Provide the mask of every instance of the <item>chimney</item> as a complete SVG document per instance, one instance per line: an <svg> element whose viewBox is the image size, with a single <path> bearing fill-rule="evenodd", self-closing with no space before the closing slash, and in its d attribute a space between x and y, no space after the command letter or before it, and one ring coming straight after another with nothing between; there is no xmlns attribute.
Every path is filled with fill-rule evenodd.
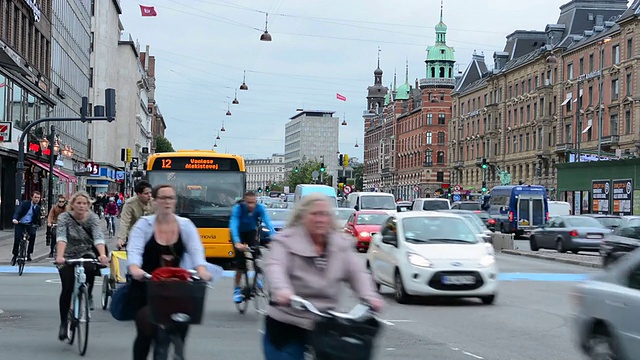
<svg viewBox="0 0 640 360"><path fill-rule="evenodd" d="M415 80L415 88L418 89L419 87L419 81L417 77Z"/></svg>
<svg viewBox="0 0 640 360"><path fill-rule="evenodd" d="M494 57L494 70L498 71L503 69L507 62L508 61L509 53L505 52L494 52L493 59Z"/></svg>

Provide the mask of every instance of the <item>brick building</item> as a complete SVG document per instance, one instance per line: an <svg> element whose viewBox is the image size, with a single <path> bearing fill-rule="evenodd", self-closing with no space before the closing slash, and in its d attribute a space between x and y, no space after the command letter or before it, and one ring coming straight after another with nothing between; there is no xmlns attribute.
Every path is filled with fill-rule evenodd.
<svg viewBox="0 0 640 360"><path fill-rule="evenodd" d="M489 188L499 184L498 171L505 171L511 174L512 183L542 184L548 188L552 198L570 200L564 195L554 193L557 186L555 164L580 159L579 154L598 155L598 148L605 159L638 152L636 144L640 144L636 119L639 115L635 85L638 62L633 40L640 35L638 13L639 1L635 1L628 10L626 0L573 0L560 7L558 23L546 25L545 31L516 31L508 35L504 50L493 54L494 65L492 70L488 70L483 56L476 54L453 93L453 116L449 130L452 137L449 143L451 155L449 163L454 181L467 189L479 189L484 178ZM599 97L602 92L602 140L598 143ZM479 166L484 157L490 165L485 173Z"/></svg>
<svg viewBox="0 0 640 360"><path fill-rule="evenodd" d="M447 167L447 123L451 117L451 92L455 84L453 49L446 44L446 36L447 28L443 21L441 12L440 22L436 26L436 43L427 49L425 77L411 84L409 80L409 68L407 63L405 73L405 82L398 87L395 73L392 88L383 98L382 108L379 103L380 97L368 96L368 111L364 112L365 124L365 153L364 188L393 193L396 197L409 200L418 197L426 197L444 193L445 189L449 184L449 173Z"/></svg>

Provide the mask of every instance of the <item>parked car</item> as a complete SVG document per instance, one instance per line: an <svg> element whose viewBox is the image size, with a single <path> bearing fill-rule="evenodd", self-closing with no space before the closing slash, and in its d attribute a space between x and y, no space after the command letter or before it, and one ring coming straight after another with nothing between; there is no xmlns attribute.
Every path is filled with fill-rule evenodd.
<svg viewBox="0 0 640 360"><path fill-rule="evenodd" d="M266 211L273 226L277 233L278 232L284 229L289 218L292 212L291 210L287 209L268 208ZM266 242L270 241L270 235L269 231L264 223L262 223L261 226L260 238L261 242Z"/></svg>
<svg viewBox="0 0 640 360"><path fill-rule="evenodd" d="M581 215L571 215L569 216L558 216L553 218L547 223L532 232L529 239L530 243L530 247L532 251L537 251L541 248L555 249L559 252L563 253L569 251L576 253L583 250L594 251L599 251L601 242L610 231L594 218Z"/></svg>
<svg viewBox="0 0 640 360"><path fill-rule="evenodd" d="M492 245L485 242L474 230L467 220L456 214L444 212L433 212L413 211L400 213L388 218L382 226L380 233L373 236L369 249L366 263L378 288L383 285L393 288L396 301L400 303L408 302L412 296L465 297L478 297L486 304L493 304L498 290L497 277L498 273Z"/></svg>
<svg viewBox="0 0 640 360"><path fill-rule="evenodd" d="M640 247L640 217L634 216L621 218L621 226L617 228L601 243L600 252L603 263L603 267L607 267L623 256L631 252Z"/></svg>
<svg viewBox="0 0 640 360"><path fill-rule="evenodd" d="M640 295L640 250L635 250L614 264L606 271L600 272L577 285L572 293L575 310L571 320L573 337L582 351L592 359L609 359L628 360L637 359L640 352L640 323L637 319Z"/></svg>
<svg viewBox="0 0 640 360"><path fill-rule="evenodd" d="M336 229L339 231L343 231L346 225L347 221L354 212L355 214L355 209L351 208L335 208L336 224Z"/></svg>
<svg viewBox="0 0 640 360"><path fill-rule="evenodd" d="M612 215L590 214L582 214L585 216L589 216L594 218L600 222L601 224L610 229L613 230L619 227L623 221L622 216Z"/></svg>
<svg viewBox="0 0 640 360"><path fill-rule="evenodd" d="M367 211L358 211L352 214L347 221L344 231L355 239L355 247L360 252L365 252L368 250L370 241L372 236L380 232L381 225L389 216L389 214L383 211L374 211L371 210Z"/></svg>

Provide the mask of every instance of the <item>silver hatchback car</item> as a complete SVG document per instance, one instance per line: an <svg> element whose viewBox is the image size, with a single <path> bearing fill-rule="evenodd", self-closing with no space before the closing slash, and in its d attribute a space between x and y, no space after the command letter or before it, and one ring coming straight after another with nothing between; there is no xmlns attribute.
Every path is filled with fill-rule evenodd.
<svg viewBox="0 0 640 360"><path fill-rule="evenodd" d="M579 346L590 359L603 359L632 360L637 359L640 354L640 322L637 317L640 312L640 251L636 250L612 265L608 270L598 273L582 283L577 285L572 295L575 301L576 309L573 319L573 327L575 338Z"/></svg>

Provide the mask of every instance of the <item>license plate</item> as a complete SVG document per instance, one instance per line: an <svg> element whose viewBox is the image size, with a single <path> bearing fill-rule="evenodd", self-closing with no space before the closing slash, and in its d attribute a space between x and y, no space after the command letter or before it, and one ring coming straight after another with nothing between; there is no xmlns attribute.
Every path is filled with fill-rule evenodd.
<svg viewBox="0 0 640 360"><path fill-rule="evenodd" d="M521 220L520 223L520 225L527 226L529 225L529 221L527 220Z"/></svg>
<svg viewBox="0 0 640 360"><path fill-rule="evenodd" d="M472 276L443 276L441 280L443 284L450 285L464 285L475 284L476 282L476 278Z"/></svg>
<svg viewBox="0 0 640 360"><path fill-rule="evenodd" d="M601 235L596 235L598 234L590 235L588 234L586 237L589 239L601 239L604 237Z"/></svg>

